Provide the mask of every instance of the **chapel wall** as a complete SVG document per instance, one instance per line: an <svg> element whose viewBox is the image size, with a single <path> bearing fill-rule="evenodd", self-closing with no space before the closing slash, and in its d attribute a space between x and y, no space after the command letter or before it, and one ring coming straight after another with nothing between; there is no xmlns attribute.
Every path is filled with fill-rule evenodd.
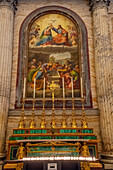
<svg viewBox="0 0 113 170"><path fill-rule="evenodd" d="M37 2L38 1L30 1L26 0L28 1L19 1L18 8L18 9L15 14L14 31L14 41L13 56L12 75L11 89L10 102L10 109L14 109L15 108L16 92L17 81L18 69L18 63L19 45L19 33L21 26L21 25L27 16L32 12L37 9L42 7L55 5L57 6L61 6L69 9L73 11L79 15L84 22L86 26L88 34L88 41L89 59L90 78L91 80L91 91L93 108L95 109L98 108L97 103L96 86L95 67L94 55L93 42L92 22L91 13L89 10L89 5L88 1L84 0L79 1L75 0L67 1L63 0L59 1L49 1L45 0L42 2L41 0Z"/></svg>
<svg viewBox="0 0 113 170"><path fill-rule="evenodd" d="M14 32L13 51L12 72L11 92L10 99L10 108L8 120L7 131L7 135L6 139L7 141L10 135L11 137L13 129L18 127L19 118L20 116L21 110L15 110L16 92L17 83L18 69L18 64L19 44L19 36L21 26L26 17L32 12L37 9L42 7L55 5L57 6L61 6L71 10L78 14L82 19L84 22L86 26L88 34L88 40L89 60L90 77L91 83L91 91L93 108L89 109L90 110L86 109L87 119L88 117L89 127L90 127L94 129L94 133L97 135L97 139L101 141L100 127L99 122L99 116L97 100L96 86L95 65L94 55L93 40L93 30L91 13L89 10L89 2L86 0L79 0L81 1L75 0L42 0L37 0L39 1L31 0L33 1L25 0L20 0L18 5L18 9L15 14L14 27ZM80 109L76 112L77 116L77 120L78 126L79 128L81 126L80 122L81 118L81 111ZM60 110L56 112L57 116L58 119L61 118L62 110ZM31 113L28 109L25 113L29 115L26 117L27 121L27 123ZM99 143L99 153L100 151L101 153L102 149L101 143ZM37 116L41 114L41 110L37 112ZM72 109L68 110L68 114L71 115L71 110ZM39 126L38 116L37 117L37 126ZM68 120L68 127L70 123L70 117ZM47 116L47 120L49 120L51 116ZM51 113L50 111L47 112ZM57 125L60 126L60 124Z"/></svg>

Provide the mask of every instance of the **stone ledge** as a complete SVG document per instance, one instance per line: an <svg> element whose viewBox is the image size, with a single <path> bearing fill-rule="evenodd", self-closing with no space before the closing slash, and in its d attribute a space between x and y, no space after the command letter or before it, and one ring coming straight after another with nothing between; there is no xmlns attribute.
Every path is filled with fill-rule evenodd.
<svg viewBox="0 0 113 170"><path fill-rule="evenodd" d="M97 109L86 109L85 112L87 116L99 116L99 110ZM11 116L20 116L21 114L21 109L16 110L16 109L12 110L9 110L9 115L8 113L9 118ZM81 116L82 112L82 110L81 109L77 109L76 111L75 109L75 113L77 116ZM24 112L26 116L29 115L31 115L32 111L32 109L27 109L29 110L25 110ZM61 110L56 109L55 112L56 117L58 114L58 116L62 115L62 110L60 109ZM35 110L35 114L37 115L41 115L42 114L42 110L41 109L39 110ZM52 108L50 111L49 109L45 111L46 116L47 115L51 115L52 113ZM66 114L69 115L73 114L72 113L72 110L70 109L71 110L66 110Z"/></svg>

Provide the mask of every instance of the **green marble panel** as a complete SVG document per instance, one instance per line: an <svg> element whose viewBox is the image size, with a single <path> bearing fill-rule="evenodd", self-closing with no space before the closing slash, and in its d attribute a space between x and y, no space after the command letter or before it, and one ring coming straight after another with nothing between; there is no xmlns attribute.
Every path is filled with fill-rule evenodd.
<svg viewBox="0 0 113 170"><path fill-rule="evenodd" d="M79 137L77 136L56 136L55 139L79 139Z"/></svg>
<svg viewBox="0 0 113 170"><path fill-rule="evenodd" d="M91 129L84 129L83 128L82 133L93 133L93 130Z"/></svg>
<svg viewBox="0 0 113 170"><path fill-rule="evenodd" d="M33 147L31 146L29 147L30 151L28 152L34 152L41 151L39 152L46 151L54 151L52 150L57 151L76 151L76 148L78 147L74 146L35 146Z"/></svg>
<svg viewBox="0 0 113 170"><path fill-rule="evenodd" d="M25 134L25 130L14 130L14 134Z"/></svg>
<svg viewBox="0 0 113 170"><path fill-rule="evenodd" d="M51 136L31 136L27 138L31 140L36 139L51 139Z"/></svg>
<svg viewBox="0 0 113 170"><path fill-rule="evenodd" d="M47 130L42 129L44 130L39 129L41 130L30 130L30 134L37 133L47 133Z"/></svg>
<svg viewBox="0 0 113 170"><path fill-rule="evenodd" d="M61 128L60 133L76 133L78 131L75 129L62 129Z"/></svg>
<svg viewBox="0 0 113 170"><path fill-rule="evenodd" d="M95 140L96 138L96 136L84 136L83 139L90 139Z"/></svg>
<svg viewBox="0 0 113 170"><path fill-rule="evenodd" d="M43 157L48 156L79 156L79 152L76 152L77 147L75 146L32 146L34 147L30 146L29 149L28 156L30 157L45 156Z"/></svg>
<svg viewBox="0 0 113 170"><path fill-rule="evenodd" d="M23 137L11 137L9 138L10 142L12 140L23 140L25 138Z"/></svg>

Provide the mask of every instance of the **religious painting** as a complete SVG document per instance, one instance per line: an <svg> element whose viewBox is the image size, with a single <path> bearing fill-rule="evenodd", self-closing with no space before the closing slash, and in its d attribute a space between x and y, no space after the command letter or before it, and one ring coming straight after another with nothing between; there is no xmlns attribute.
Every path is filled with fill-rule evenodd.
<svg viewBox="0 0 113 170"><path fill-rule="evenodd" d="M43 91L45 88L45 95L47 98L51 97L51 93L50 86L53 81L56 86L55 95L56 98L62 98L63 96L63 77L64 79L65 97L69 98L72 97L72 84L73 86L73 92L75 97L80 96L80 68L79 64L80 54L79 49L80 51L79 42L79 33L76 25L70 19L63 15L59 14L46 14L35 20L30 27L29 32L29 50L28 63L27 86L27 97L32 97L33 95L34 83L34 79L36 79L36 97L42 98L43 96Z"/></svg>

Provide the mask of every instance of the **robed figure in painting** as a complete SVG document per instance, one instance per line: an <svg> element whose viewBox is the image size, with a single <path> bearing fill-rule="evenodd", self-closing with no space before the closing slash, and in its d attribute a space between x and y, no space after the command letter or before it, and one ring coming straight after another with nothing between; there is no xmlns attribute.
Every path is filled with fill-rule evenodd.
<svg viewBox="0 0 113 170"><path fill-rule="evenodd" d="M51 32L51 28L53 27L49 26L45 29L44 29L40 37L40 41L36 43L36 46L45 45L52 45L53 41L52 33Z"/></svg>
<svg viewBox="0 0 113 170"><path fill-rule="evenodd" d="M52 30L56 32L58 34L54 37L53 38L53 43L56 45L64 45L68 46L68 32L63 28L62 28L61 24L60 26L59 24L57 29L53 27Z"/></svg>
<svg viewBox="0 0 113 170"><path fill-rule="evenodd" d="M44 77L46 77L46 72L45 72L45 69L41 68L38 71L35 72L35 74L34 74L32 79L34 83L34 77L36 79L36 89L39 90L43 89L43 86L44 86ZM34 84L31 85L31 87L33 88ZM47 81L46 82L45 86L47 86ZM47 80L47 79L46 79Z"/></svg>

